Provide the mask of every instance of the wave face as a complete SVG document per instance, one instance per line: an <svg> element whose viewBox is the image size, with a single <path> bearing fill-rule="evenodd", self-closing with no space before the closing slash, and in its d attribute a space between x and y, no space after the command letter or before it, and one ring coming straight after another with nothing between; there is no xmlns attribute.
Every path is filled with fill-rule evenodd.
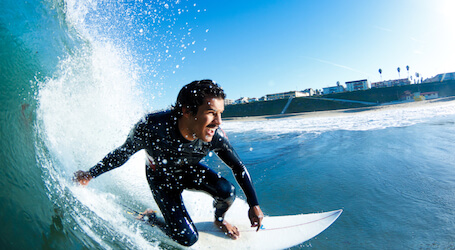
<svg viewBox="0 0 455 250"><path fill-rule="evenodd" d="M184 52L195 43L191 35L193 15L198 12L195 4L185 1L155 1L151 3L144 1L122 2L112 1L38 0L22 1L4 0L0 12L1 60L1 131L2 139L1 162L2 233L0 245L8 249L53 248L140 248L158 248L163 238L157 231L146 231L126 214L123 205L127 204L140 209L155 206L145 179L143 155L138 154L123 169L113 173L110 178L101 178L85 189L73 185L71 181L72 173L80 169L86 170L98 162L104 155L123 142L131 127L148 110L153 109L151 100L160 95L163 79L178 67L177 62L181 62Z"/></svg>

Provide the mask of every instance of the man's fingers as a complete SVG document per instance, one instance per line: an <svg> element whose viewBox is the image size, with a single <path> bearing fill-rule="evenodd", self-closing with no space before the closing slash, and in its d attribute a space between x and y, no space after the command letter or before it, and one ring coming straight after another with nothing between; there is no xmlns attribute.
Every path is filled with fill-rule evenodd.
<svg viewBox="0 0 455 250"><path fill-rule="evenodd" d="M260 230L262 224L261 223L262 218L256 217L254 218L253 218L251 227L257 227L257 230L255 231L259 231L259 228Z"/></svg>
<svg viewBox="0 0 455 250"><path fill-rule="evenodd" d="M257 228L256 232L258 232L260 230L261 226L261 222L257 223Z"/></svg>
<svg viewBox="0 0 455 250"><path fill-rule="evenodd" d="M73 177L73 181L79 184L84 186L88 185L89 181L92 179L91 175L87 172L85 172L80 170L75 172Z"/></svg>

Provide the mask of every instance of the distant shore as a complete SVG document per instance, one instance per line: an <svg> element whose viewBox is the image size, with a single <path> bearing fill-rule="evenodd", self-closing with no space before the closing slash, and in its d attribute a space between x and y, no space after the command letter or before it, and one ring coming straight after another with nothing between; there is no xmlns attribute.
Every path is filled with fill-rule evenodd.
<svg viewBox="0 0 455 250"><path fill-rule="evenodd" d="M455 101L455 96L440 98L436 99L420 101L405 102L401 102L385 103L381 105L368 107L357 108L347 109L331 110L325 111L303 112L299 113L279 114L275 115L255 116L237 117L223 118L223 120L227 122L232 121L255 121L276 119L289 118L301 118L324 117L332 117L350 115L357 113L374 112L385 109L404 109L417 107L427 105L435 105L441 102L448 102Z"/></svg>

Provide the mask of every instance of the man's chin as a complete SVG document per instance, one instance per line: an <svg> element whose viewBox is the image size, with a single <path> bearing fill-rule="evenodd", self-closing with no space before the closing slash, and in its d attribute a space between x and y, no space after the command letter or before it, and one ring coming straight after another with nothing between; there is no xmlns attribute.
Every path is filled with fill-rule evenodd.
<svg viewBox="0 0 455 250"><path fill-rule="evenodd" d="M211 142L213 138L213 136L205 136L205 138L204 136L202 140L205 142Z"/></svg>

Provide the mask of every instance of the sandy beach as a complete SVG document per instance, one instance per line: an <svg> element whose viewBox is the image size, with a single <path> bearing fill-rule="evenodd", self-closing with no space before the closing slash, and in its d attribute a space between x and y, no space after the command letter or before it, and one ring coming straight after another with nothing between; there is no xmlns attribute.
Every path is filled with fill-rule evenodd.
<svg viewBox="0 0 455 250"><path fill-rule="evenodd" d="M332 110L324 111L306 112L298 113L284 114L261 116L235 117L229 118L223 118L223 121L229 122L230 121L255 121L275 119L286 118L298 118L325 117L333 117L351 115L354 113L363 112L361 113L370 112L377 112L386 109L404 109L415 108L420 106L437 105L442 102L451 102L455 101L455 97L445 97L436 99L420 101L405 102L393 103L386 103L381 105L369 107L358 108L348 109Z"/></svg>

